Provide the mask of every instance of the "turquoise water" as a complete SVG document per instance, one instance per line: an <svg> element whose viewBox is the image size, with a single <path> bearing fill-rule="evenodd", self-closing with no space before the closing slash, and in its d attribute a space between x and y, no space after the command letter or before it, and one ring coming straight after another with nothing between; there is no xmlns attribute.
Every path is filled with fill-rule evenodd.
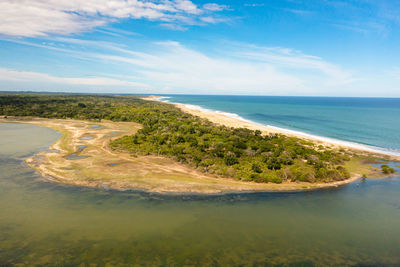
<svg viewBox="0 0 400 267"><path fill-rule="evenodd" d="M190 195L179 196L151 194L132 191L123 192L110 190L69 186L47 181L24 164L22 158L44 150L60 136L57 132L38 126L0 123L0 266L384 266L400 266L400 176L379 180L360 180L343 187L312 192L235 194L210 196Z"/></svg>
<svg viewBox="0 0 400 267"><path fill-rule="evenodd" d="M280 97L258 96L218 96L170 95L168 101L173 102L195 105L208 109L221 111L236 114L246 119L263 124L299 131L315 135L387 149L400 154L400 98L359 98L315 97Z"/></svg>

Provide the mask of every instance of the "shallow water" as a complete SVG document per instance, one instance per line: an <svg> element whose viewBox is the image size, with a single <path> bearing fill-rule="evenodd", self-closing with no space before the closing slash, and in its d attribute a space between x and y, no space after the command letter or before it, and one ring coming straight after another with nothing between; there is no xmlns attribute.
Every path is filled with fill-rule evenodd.
<svg viewBox="0 0 400 267"><path fill-rule="evenodd" d="M66 159L71 160L75 160L88 158L88 156L81 156L76 153L71 153L71 154L66 156Z"/></svg>
<svg viewBox="0 0 400 267"><path fill-rule="evenodd" d="M78 146L78 151L70 154L65 157L66 159L70 160L74 160L88 158L88 156L82 156L78 154L83 151L87 146L85 145L78 145L77 148Z"/></svg>
<svg viewBox="0 0 400 267"><path fill-rule="evenodd" d="M109 190L77 187L47 182L23 163L19 158L45 149L58 138L59 134L49 129L31 125L0 124L0 265L15 264L59 266L74 266L80 263L91 263L95 266L142 265L165 266L198 265L213 266L239 265L246 266L279 265L325 266L368 265L400 265L400 178L358 181L344 187L304 193L266 193L213 196L186 195L182 196L164 196L131 191L124 192Z"/></svg>
<svg viewBox="0 0 400 267"><path fill-rule="evenodd" d="M112 137L115 137L121 135L121 133L119 132L111 132Z"/></svg>
<svg viewBox="0 0 400 267"><path fill-rule="evenodd" d="M100 125L93 125L89 128L94 129L103 129L104 127Z"/></svg>
<svg viewBox="0 0 400 267"><path fill-rule="evenodd" d="M81 140L89 140L94 139L94 136L90 135L85 135L85 136L78 138Z"/></svg>

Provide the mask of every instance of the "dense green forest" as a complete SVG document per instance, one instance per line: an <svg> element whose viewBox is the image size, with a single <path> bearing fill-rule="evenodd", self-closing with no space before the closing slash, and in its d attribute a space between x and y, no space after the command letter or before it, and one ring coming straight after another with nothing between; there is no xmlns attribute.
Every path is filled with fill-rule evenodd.
<svg viewBox="0 0 400 267"><path fill-rule="evenodd" d="M280 183L284 181L325 182L337 181L349 178L349 174L343 165L349 158L344 151L334 151L301 139L277 134L262 135L260 131L254 131L243 128L233 128L215 125L209 121L183 112L174 106L169 104L142 100L136 96L110 95L35 94L1 94L0 99L0 115L13 116L31 116L62 119L69 118L85 120L95 120L130 121L142 124L142 129L132 136L127 136L114 140L110 145L115 149L127 150L133 155L161 155L169 157L198 169L206 173L248 181Z"/></svg>

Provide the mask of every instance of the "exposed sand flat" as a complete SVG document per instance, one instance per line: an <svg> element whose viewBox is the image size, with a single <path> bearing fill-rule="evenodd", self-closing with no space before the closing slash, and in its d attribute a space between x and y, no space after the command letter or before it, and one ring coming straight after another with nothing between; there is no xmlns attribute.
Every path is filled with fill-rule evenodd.
<svg viewBox="0 0 400 267"><path fill-rule="evenodd" d="M372 155L383 156L389 159L398 161L400 160L400 156L386 151L380 151L371 147L366 146L359 144L312 135L295 131L260 124L244 120L246 119L236 118L225 114L227 113L210 111L203 109L199 109L194 106L175 103L170 103L187 113L207 119L214 123L230 127L245 128L253 130L261 130L264 134L275 133L282 134L308 140L328 147L343 148L347 150L353 150L358 152L356 153L362 153ZM149 96L142 99L147 100L158 101L167 97L157 96Z"/></svg>
<svg viewBox="0 0 400 267"><path fill-rule="evenodd" d="M29 118L12 118L0 118L0 122L33 124L47 127L58 131L63 135L50 148L50 152L46 151L26 159L27 164L39 172L48 179L55 181L74 185L120 189L142 189L150 192L167 193L209 193L256 191L284 191L307 190L344 185L358 179L361 175L356 173L348 180L330 183L323 183L285 182L281 184L246 182L204 174L187 166L168 158L155 156L147 156L133 157L125 152L112 150L108 147L110 141L121 136L134 134L140 128L139 124L128 122L118 122L104 121L100 123L87 121ZM373 167L369 171L374 172Z"/></svg>

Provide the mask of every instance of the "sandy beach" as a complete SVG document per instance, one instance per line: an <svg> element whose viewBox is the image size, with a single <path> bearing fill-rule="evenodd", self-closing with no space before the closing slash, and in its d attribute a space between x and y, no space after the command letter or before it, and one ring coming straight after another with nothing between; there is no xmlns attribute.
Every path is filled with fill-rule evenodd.
<svg viewBox="0 0 400 267"><path fill-rule="evenodd" d="M362 154L381 157L385 157L387 159L399 161L400 159L400 155L393 154L387 151L380 151L379 149L355 143L318 136L282 128L266 125L259 124L254 122L248 121L234 114L225 113L223 112L211 111L192 105L188 105L179 103L165 102L168 97L158 96L150 96L142 98L145 100L156 101L173 104L180 109L185 112L199 117L207 119L216 124L239 128L247 128L253 130L259 130L265 134L276 133L308 140L322 145L327 147L336 148L342 148L346 150L355 151Z"/></svg>

